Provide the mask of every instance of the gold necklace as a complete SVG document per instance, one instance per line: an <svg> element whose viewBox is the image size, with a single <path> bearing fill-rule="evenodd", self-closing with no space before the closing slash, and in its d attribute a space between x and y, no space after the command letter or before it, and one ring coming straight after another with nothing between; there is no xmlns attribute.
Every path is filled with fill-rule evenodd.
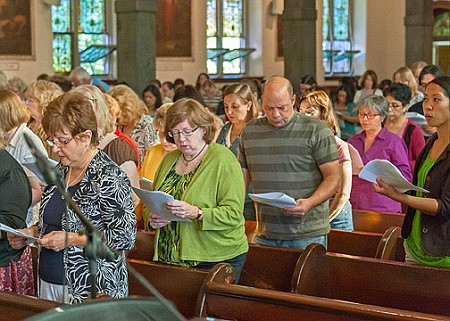
<svg viewBox="0 0 450 321"><path fill-rule="evenodd" d="M80 173L80 174L75 177L71 182L70 178L71 179L72 168L70 166L69 168L67 176L67 183L65 187L65 192L67 193L69 187L71 186L81 178L85 172L89 164L89 161L88 163ZM64 196L62 194L61 199L65 200L64 199Z"/></svg>
<svg viewBox="0 0 450 321"><path fill-rule="evenodd" d="M207 145L206 143L205 143L201 150L194 156L188 160L188 158L187 160L185 156L182 152L182 156L185 162L185 166L187 166L201 154Z"/></svg>

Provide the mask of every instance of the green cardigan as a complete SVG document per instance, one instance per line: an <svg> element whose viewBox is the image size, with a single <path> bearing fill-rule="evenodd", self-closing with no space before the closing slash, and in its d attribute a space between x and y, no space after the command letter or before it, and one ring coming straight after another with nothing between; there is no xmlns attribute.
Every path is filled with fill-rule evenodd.
<svg viewBox="0 0 450 321"><path fill-rule="evenodd" d="M204 262L217 262L233 258L248 251L248 244L245 232L243 210L245 195L245 189L241 167L233 153L224 146L211 142L201 163L184 193L181 200L203 209L203 217L201 221L197 220L187 223L178 221L178 228L180 239L180 259L189 260ZM177 161L181 151L177 150L165 156L156 173L154 184L154 190L158 190L167 175ZM158 245L159 231L157 229L154 260L158 260Z"/></svg>

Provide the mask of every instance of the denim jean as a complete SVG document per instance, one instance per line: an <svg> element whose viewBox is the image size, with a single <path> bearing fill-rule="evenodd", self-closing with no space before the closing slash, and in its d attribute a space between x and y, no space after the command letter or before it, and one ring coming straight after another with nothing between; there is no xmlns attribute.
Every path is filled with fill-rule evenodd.
<svg viewBox="0 0 450 321"><path fill-rule="evenodd" d="M320 236L314 237L301 239L289 240L283 240L269 239L262 237L255 236L254 241L257 244L273 246L287 247L291 248L304 249L310 244L315 243L323 244L326 249L327 247L327 235L322 235L324 236Z"/></svg>
<svg viewBox="0 0 450 321"><path fill-rule="evenodd" d="M207 269L212 269L216 264L221 263L227 263L234 267L236 274L236 284L238 283L240 276L241 273L246 260L247 254L247 252L233 258L226 260L218 262L200 262L196 267L196 268Z"/></svg>
<svg viewBox="0 0 450 321"><path fill-rule="evenodd" d="M348 231L352 231L354 230L353 223L352 212L352 208L350 202L347 200L346 204L344 206L341 211L330 223L331 228L334 229L344 230Z"/></svg>

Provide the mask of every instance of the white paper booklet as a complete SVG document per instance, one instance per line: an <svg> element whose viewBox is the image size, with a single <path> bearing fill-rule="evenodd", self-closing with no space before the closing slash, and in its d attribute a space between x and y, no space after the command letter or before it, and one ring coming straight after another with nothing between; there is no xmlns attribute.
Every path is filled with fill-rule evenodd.
<svg viewBox="0 0 450 321"><path fill-rule="evenodd" d="M139 177L139 180L140 188L146 190L151 191L153 188L153 181L148 179L144 177Z"/></svg>
<svg viewBox="0 0 450 321"><path fill-rule="evenodd" d="M21 232L17 230L12 228L7 225L0 223L0 230L10 233L17 236L22 237L27 239L27 244L29 244L33 243L39 239Z"/></svg>
<svg viewBox="0 0 450 321"><path fill-rule="evenodd" d="M423 115L416 112L406 112L405 117L413 121L419 126L421 126L427 124L426 119Z"/></svg>
<svg viewBox="0 0 450 321"><path fill-rule="evenodd" d="M26 158L24 163L22 165L26 167L28 169L35 175L43 182L45 182L45 180L40 170L37 165L36 159L33 157L29 157L31 158ZM52 167L54 167L59 163L54 160L49 158L48 159L49 165Z"/></svg>
<svg viewBox="0 0 450 321"><path fill-rule="evenodd" d="M253 201L262 203L279 208L294 207L296 206L296 202L295 199L281 192L271 192L269 193L263 193L255 194L249 193L249 196Z"/></svg>
<svg viewBox="0 0 450 321"><path fill-rule="evenodd" d="M137 187L132 187L133 190L146 206L150 208L151 211L170 221L191 222L191 220L187 218L182 218L172 214L164 205L168 202L173 202L175 199L170 195L164 192L160 191L148 191L143 189L135 188Z"/></svg>
<svg viewBox="0 0 450 321"><path fill-rule="evenodd" d="M377 177L381 178L382 180L391 185L399 192L403 193L409 190L421 191L427 193L429 192L424 189L414 185L404 178L399 169L388 160L383 160L377 159L368 162L361 171L358 176L363 179L373 183L377 183L376 180Z"/></svg>

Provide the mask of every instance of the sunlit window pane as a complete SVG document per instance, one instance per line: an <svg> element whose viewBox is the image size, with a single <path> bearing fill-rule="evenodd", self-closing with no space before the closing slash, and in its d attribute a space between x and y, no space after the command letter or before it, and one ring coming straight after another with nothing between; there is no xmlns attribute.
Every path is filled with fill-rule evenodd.
<svg viewBox="0 0 450 321"><path fill-rule="evenodd" d="M105 29L104 2L95 0L80 0L79 30L79 32L84 33L104 33Z"/></svg>
<svg viewBox="0 0 450 321"><path fill-rule="evenodd" d="M206 0L207 20L207 29L206 33L207 37L206 43L207 47L213 54L216 53L217 57L210 55L207 61L207 70L209 74L217 74L220 76L228 74L245 74L245 66L243 57L227 61L217 48L221 48L232 49L245 47L243 8L244 4L244 0Z"/></svg>
<svg viewBox="0 0 450 321"><path fill-rule="evenodd" d="M74 68L73 61L79 60L80 52L92 45L109 45L109 38L106 31L105 12L105 0L61 0L60 6L51 6L52 18L53 44L53 67L55 73L68 73ZM89 72L93 74L107 74L109 71L109 65L108 56L91 63L85 63L81 62L81 66ZM77 22L76 30L72 30L71 19ZM78 53L73 48L74 38L78 43ZM71 3L76 9L74 13L71 9Z"/></svg>
<svg viewBox="0 0 450 321"><path fill-rule="evenodd" d="M323 65L325 75L342 74L350 74L352 70L351 62L352 60L352 49L350 23L350 0L323 0L323 19L322 32L323 40L322 44L323 56Z"/></svg>
<svg viewBox="0 0 450 321"><path fill-rule="evenodd" d="M216 0L208 0L206 4L207 4L207 13L206 28L207 26L206 33L207 37L212 37L217 35L217 6L216 8L217 3Z"/></svg>
<svg viewBox="0 0 450 321"><path fill-rule="evenodd" d="M98 45L107 44L108 40L107 35L101 34L95 35L97 34L79 34L78 38L79 48L80 53L85 49L92 45ZM86 69L89 73L96 74L107 74L107 63L106 56L92 63L81 63L81 66Z"/></svg>
<svg viewBox="0 0 450 321"><path fill-rule="evenodd" d="M52 17L52 31L55 32L63 33L70 32L70 23L71 25L70 17L71 19L70 12L70 0L61 0L61 5L59 6L53 6L51 7Z"/></svg>
<svg viewBox="0 0 450 321"><path fill-rule="evenodd" d="M53 40L53 68L55 73L67 73L71 71L72 67L72 63L71 34L55 34Z"/></svg>
<svg viewBox="0 0 450 321"><path fill-rule="evenodd" d="M349 5L348 0L335 0L333 9L333 33L334 39L339 40L348 40L349 34L348 30L349 26Z"/></svg>

